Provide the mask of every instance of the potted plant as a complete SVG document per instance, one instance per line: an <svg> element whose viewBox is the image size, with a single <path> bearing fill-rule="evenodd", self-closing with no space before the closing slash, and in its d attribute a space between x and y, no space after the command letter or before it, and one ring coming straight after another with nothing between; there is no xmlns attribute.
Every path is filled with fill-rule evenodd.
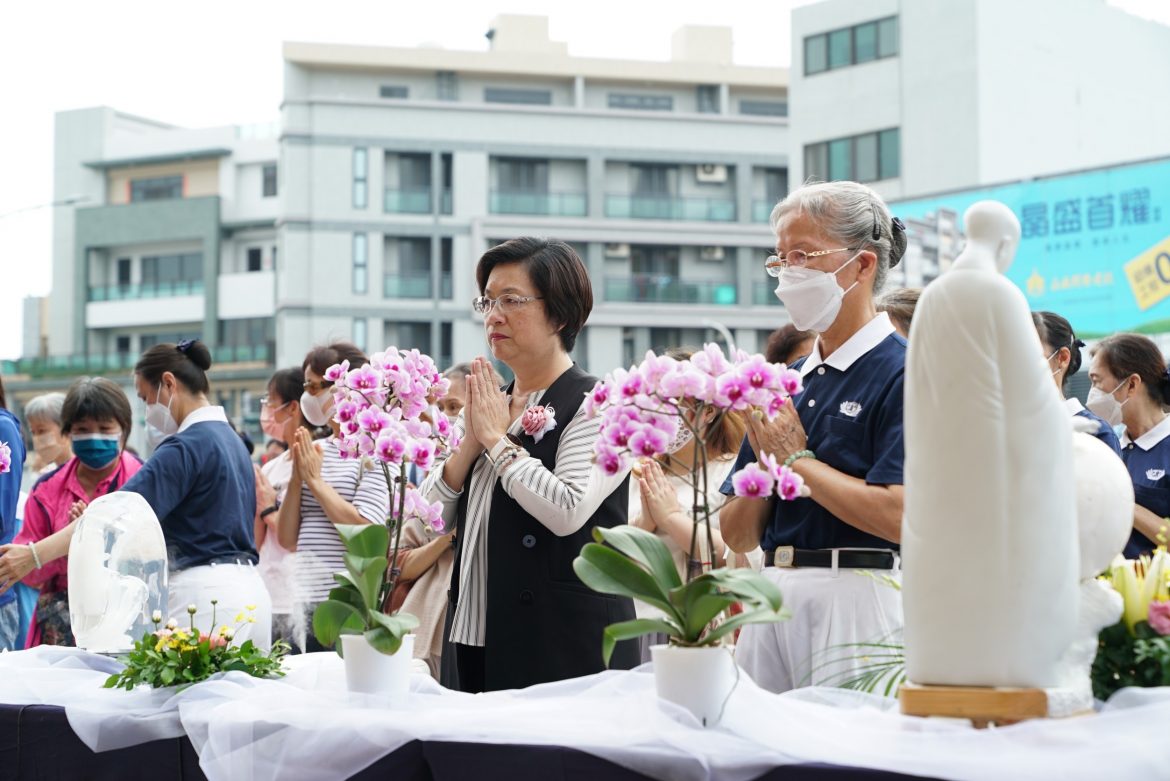
<svg viewBox="0 0 1170 781"><path fill-rule="evenodd" d="M323 645L334 645L345 661L348 687L353 691L379 692L400 698L407 693L414 637L408 633L419 623L411 614L382 611L401 574L397 563L403 524L416 518L438 532L445 531L439 503L428 503L417 489L409 485L406 465L411 462L424 472L432 466L436 455L456 448L459 444L449 421L433 404L447 394L449 382L441 377L432 359L416 350L402 351L392 347L374 355L366 365L351 370L347 361L329 368L323 377L333 383L334 415L341 427L339 442L342 457L369 459L379 466L390 492L389 510L386 525L336 526L344 542L346 570L333 575L339 584L313 612L313 633Z"/></svg>
<svg viewBox="0 0 1170 781"><path fill-rule="evenodd" d="M801 387L799 374L781 365L768 364L762 356L736 352L730 361L715 343L683 361L649 352L641 365L607 375L586 397L587 414L598 417L603 432L596 447L596 464L610 475L630 469L636 459L663 456L683 426L697 442L687 478L693 491L691 543L685 583L664 543L652 533L631 526L594 530L595 543L586 544L573 566L582 582L599 592L631 597L663 611L662 618L645 618L609 625L603 634L602 653L607 664L616 642L656 632L668 636L668 645L651 648L659 697L688 707L704 725L716 725L739 675L732 656L719 642L743 625L785 620L781 594L773 583L752 570L715 567L705 572L698 556L699 542L705 538L707 550L713 550L708 493L705 443L729 412L775 417ZM736 496L764 498L776 493L784 501L807 495L801 477L765 454L758 464L750 464L733 478ZM743 611L735 615L725 615L737 603Z"/></svg>

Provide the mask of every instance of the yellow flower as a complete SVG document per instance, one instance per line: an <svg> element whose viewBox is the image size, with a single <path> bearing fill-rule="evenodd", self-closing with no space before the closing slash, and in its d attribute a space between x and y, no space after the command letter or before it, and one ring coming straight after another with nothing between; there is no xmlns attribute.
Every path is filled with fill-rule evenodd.
<svg viewBox="0 0 1170 781"><path fill-rule="evenodd" d="M240 623L244 620L245 616L243 612L241 612L236 615L235 619L234 619L236 623Z"/></svg>
<svg viewBox="0 0 1170 781"><path fill-rule="evenodd" d="M251 611L255 611L257 607L256 605L252 604L245 606L246 610Z"/></svg>
<svg viewBox="0 0 1170 781"><path fill-rule="evenodd" d="M256 623L256 620L254 616L249 616L247 619L248 623Z"/></svg>

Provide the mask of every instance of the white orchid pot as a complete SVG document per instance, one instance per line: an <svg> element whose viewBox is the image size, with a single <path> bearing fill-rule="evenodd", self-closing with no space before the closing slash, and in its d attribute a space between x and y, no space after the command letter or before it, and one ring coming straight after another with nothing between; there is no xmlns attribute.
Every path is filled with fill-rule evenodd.
<svg viewBox="0 0 1170 781"><path fill-rule="evenodd" d="M658 697L688 709L705 728L718 725L738 677L734 659L728 648L723 646L701 647L684 647L665 645L651 646L651 655Z"/></svg>
<svg viewBox="0 0 1170 781"><path fill-rule="evenodd" d="M409 690L415 636L411 633L405 636L398 651L393 654L384 654L373 648L363 635L345 634L340 637L344 659L347 687L349 691L387 696L396 704L405 701Z"/></svg>

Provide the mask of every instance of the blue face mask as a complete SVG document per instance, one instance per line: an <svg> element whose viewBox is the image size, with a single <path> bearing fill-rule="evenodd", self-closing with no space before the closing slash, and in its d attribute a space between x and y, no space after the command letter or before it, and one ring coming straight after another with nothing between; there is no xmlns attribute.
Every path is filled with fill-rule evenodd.
<svg viewBox="0 0 1170 781"><path fill-rule="evenodd" d="M121 448L121 433L110 434L99 433L95 434L80 434L71 436L73 452L84 465L92 469L98 470L109 466L118 458Z"/></svg>

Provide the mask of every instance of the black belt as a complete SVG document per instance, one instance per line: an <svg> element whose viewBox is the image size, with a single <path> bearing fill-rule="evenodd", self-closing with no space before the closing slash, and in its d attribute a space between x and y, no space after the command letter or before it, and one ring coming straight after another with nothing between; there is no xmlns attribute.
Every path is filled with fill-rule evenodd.
<svg viewBox="0 0 1170 781"><path fill-rule="evenodd" d="M773 566L787 568L811 567L832 568L834 551L830 549L818 550L797 549L787 546L783 546L776 549L764 551L764 562L767 567ZM837 555L837 566L841 568L850 568L884 570L894 569L895 555L892 551L872 550L838 550Z"/></svg>

